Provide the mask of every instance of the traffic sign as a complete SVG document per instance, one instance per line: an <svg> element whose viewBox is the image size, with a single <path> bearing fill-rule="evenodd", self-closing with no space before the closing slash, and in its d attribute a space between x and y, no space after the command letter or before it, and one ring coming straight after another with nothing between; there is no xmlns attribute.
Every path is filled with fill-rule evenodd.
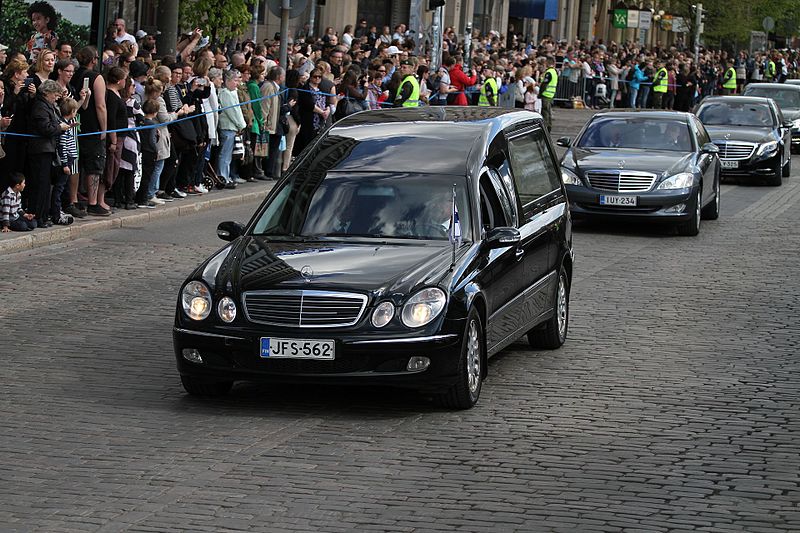
<svg viewBox="0 0 800 533"><path fill-rule="evenodd" d="M290 11L289 18L295 18L303 14L306 8L307 0L291 0L290 5ZM278 17L281 17L282 11L282 0L267 0L268 7L271 13Z"/></svg>
<svg viewBox="0 0 800 533"><path fill-rule="evenodd" d="M769 32L773 30L775 27L775 20L771 17L768 16L763 19L762 23L762 27L763 27L765 31Z"/></svg>

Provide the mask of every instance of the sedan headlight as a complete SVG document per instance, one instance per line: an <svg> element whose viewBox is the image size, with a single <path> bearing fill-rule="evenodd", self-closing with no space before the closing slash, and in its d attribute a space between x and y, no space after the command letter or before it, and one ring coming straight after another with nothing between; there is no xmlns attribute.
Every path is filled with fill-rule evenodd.
<svg viewBox="0 0 800 533"><path fill-rule="evenodd" d="M189 318L199 321L208 317L212 308L212 300L210 291L205 283L198 281L191 281L184 286L182 293L182 306L185 313Z"/></svg>
<svg viewBox="0 0 800 533"><path fill-rule="evenodd" d="M221 299L218 304L217 309L219 316L224 322L229 323L233 322L236 317L237 311L235 303L231 298L226 296Z"/></svg>
<svg viewBox="0 0 800 533"><path fill-rule="evenodd" d="M669 177L658 185L657 190L666 190L688 188L692 186L694 182L694 175L691 173L680 173Z"/></svg>
<svg viewBox="0 0 800 533"><path fill-rule="evenodd" d="M800 129L800 118L793 121L792 122L792 126L790 126L794 129Z"/></svg>
<svg viewBox="0 0 800 533"><path fill-rule="evenodd" d="M774 140L760 145L756 154L758 156L771 153L777 150L778 146L778 142Z"/></svg>
<svg viewBox="0 0 800 533"><path fill-rule="evenodd" d="M562 166L561 170L562 182L568 185L583 186L583 184L576 174L571 170Z"/></svg>
<svg viewBox="0 0 800 533"><path fill-rule="evenodd" d="M394 305L390 302L384 301L376 307L372 314L372 324L377 328L383 327L390 322L393 317L394 317L395 309Z"/></svg>
<svg viewBox="0 0 800 533"><path fill-rule="evenodd" d="M444 308L446 301L446 297L443 291L437 288L427 288L418 292L412 297L408 301L403 308L401 317L403 324L410 328L420 327L426 325L438 316Z"/></svg>

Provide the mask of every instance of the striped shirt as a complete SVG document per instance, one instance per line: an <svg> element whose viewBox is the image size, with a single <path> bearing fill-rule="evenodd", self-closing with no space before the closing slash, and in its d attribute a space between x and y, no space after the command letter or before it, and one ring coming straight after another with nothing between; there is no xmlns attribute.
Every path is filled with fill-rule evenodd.
<svg viewBox="0 0 800 533"><path fill-rule="evenodd" d="M164 94L164 99L167 106L167 111L171 113L175 113L182 107L183 103L181 99L180 93L177 87L172 85L168 86Z"/></svg>
<svg viewBox="0 0 800 533"><path fill-rule="evenodd" d="M58 152L61 163L64 166L68 166L78 158L77 135L77 128L72 127L60 134L58 142ZM61 122L71 125L77 123L74 118L68 121L61 118Z"/></svg>
<svg viewBox="0 0 800 533"><path fill-rule="evenodd" d="M15 220L22 214L21 203L21 194L8 187L3 193L0 199L0 226L4 227L9 226L11 221Z"/></svg>

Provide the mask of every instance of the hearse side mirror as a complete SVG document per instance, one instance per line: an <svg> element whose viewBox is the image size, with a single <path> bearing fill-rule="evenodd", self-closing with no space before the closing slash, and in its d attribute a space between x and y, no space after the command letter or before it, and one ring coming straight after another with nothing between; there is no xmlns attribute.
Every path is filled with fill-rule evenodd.
<svg viewBox="0 0 800 533"><path fill-rule="evenodd" d="M715 154L719 153L719 147L713 143L705 143L701 148L701 153Z"/></svg>
<svg viewBox="0 0 800 533"><path fill-rule="evenodd" d="M219 224L217 228L217 236L221 239L227 241L232 241L239 237L244 233L245 227L240 223L233 221L226 221Z"/></svg>
<svg viewBox="0 0 800 533"><path fill-rule="evenodd" d="M572 139L569 137L562 137L557 139L556 143L557 145L563 147L568 148L570 147L572 143Z"/></svg>
<svg viewBox="0 0 800 533"><path fill-rule="evenodd" d="M783 127L790 128L793 126L793 122L791 121L785 120L782 124Z"/></svg>
<svg viewBox="0 0 800 533"><path fill-rule="evenodd" d="M517 245L521 239L521 235L518 229L510 227L497 227L490 230L486 235L485 242L490 249L502 248Z"/></svg>

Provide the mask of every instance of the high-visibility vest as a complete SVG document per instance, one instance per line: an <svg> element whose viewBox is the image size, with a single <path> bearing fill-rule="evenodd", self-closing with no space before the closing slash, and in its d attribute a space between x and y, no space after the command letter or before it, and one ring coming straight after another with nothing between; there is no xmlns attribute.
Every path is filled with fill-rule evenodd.
<svg viewBox="0 0 800 533"><path fill-rule="evenodd" d="M653 87L653 93L666 93L668 88L668 73L666 68L662 68L657 71L656 76L656 81ZM659 80L659 75L662 77Z"/></svg>
<svg viewBox="0 0 800 533"><path fill-rule="evenodd" d="M415 107L419 106L419 102L420 90L419 83L415 76L411 75L407 75L403 80L396 92L396 100L401 97L402 88L405 83L410 83L412 86L412 92L410 96L402 105L404 107Z"/></svg>
<svg viewBox="0 0 800 533"><path fill-rule="evenodd" d="M729 67L726 72L726 76L728 79L724 81L722 88L735 90L737 85L736 72L733 67Z"/></svg>
<svg viewBox="0 0 800 533"><path fill-rule="evenodd" d="M540 95L542 98L553 99L555 95L558 83L558 74L556 70L551 67L546 70L546 74L550 74L550 83L541 91Z"/></svg>
<svg viewBox="0 0 800 533"><path fill-rule="evenodd" d="M776 64L771 60L770 59L767 65L767 70L766 75L768 79L773 79L776 73Z"/></svg>
<svg viewBox="0 0 800 533"><path fill-rule="evenodd" d="M496 79L493 77L489 77L484 83L481 88L481 90L478 105L481 106L491 106L487 94L487 85L491 88L493 97L495 101L495 106L497 103L498 93L498 89Z"/></svg>

